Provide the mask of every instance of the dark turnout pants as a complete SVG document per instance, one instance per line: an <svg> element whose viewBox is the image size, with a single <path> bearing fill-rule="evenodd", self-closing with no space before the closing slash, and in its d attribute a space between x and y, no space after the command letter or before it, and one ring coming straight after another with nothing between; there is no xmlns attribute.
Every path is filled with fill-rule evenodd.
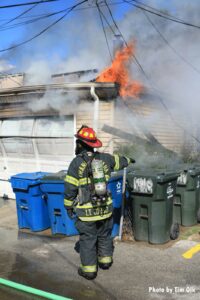
<svg viewBox="0 0 200 300"><path fill-rule="evenodd" d="M97 261L100 263L112 263L113 247L113 242L111 236L113 222L113 218L109 217L108 219L98 221L94 221L88 222L77 219L76 226L80 234L80 249L81 267L84 272L97 272Z"/></svg>

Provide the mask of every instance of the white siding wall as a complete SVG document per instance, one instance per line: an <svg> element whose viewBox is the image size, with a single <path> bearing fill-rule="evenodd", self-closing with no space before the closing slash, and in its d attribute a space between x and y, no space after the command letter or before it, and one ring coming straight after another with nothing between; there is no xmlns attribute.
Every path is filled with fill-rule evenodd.
<svg viewBox="0 0 200 300"><path fill-rule="evenodd" d="M0 196L7 195L12 198L13 196L12 190L10 184L2 180L8 180L13 175L20 173L25 173L41 171L50 172L56 172L63 169L67 169L68 166L74 155L74 119L72 115L60 118L55 117L35 118L26 118L19 120L5 120L0 122L0 137L6 136L9 138L0 138ZM13 135L18 137L12 137Z"/></svg>

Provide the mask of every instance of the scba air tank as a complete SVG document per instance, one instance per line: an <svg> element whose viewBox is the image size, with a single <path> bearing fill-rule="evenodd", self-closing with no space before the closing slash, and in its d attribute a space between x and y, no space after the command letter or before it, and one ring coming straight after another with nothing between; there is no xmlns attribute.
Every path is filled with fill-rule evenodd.
<svg viewBox="0 0 200 300"><path fill-rule="evenodd" d="M101 196L107 195L106 194L107 190L106 181L103 168L103 160L93 159L91 164L93 180L94 187L96 195Z"/></svg>

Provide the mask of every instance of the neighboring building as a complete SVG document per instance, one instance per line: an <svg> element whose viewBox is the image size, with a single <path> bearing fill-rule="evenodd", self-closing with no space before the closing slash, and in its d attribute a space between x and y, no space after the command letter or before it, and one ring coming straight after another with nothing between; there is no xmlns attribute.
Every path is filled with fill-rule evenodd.
<svg viewBox="0 0 200 300"><path fill-rule="evenodd" d="M16 74L0 75L0 89L10 88L22 86L24 85L24 73L20 73Z"/></svg>

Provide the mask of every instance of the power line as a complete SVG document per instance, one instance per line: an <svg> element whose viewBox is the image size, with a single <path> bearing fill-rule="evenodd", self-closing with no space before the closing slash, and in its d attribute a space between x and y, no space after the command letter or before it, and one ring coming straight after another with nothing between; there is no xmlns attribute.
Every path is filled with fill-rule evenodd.
<svg viewBox="0 0 200 300"><path fill-rule="evenodd" d="M145 16L149 22L156 31L168 46L177 56L189 66L195 71L199 74L200 74L200 71L194 66L186 59L179 53L177 51L168 41L163 35L153 22L146 12L144 11L142 11L142 12Z"/></svg>
<svg viewBox="0 0 200 300"><path fill-rule="evenodd" d="M163 11L157 9L144 3L140 1L134 0L128 0L131 2L135 2L145 7L149 8L154 11L160 13L165 16L167 16L180 21L187 22L185 21L184 20L177 17L173 15L171 15Z"/></svg>
<svg viewBox="0 0 200 300"><path fill-rule="evenodd" d="M16 20L30 11L36 7L39 3L34 4L32 7L31 7L21 13L15 17L4 23L0 25L0 27L2 27L9 24L14 21Z"/></svg>
<svg viewBox="0 0 200 300"><path fill-rule="evenodd" d="M58 11L52 13L44 14L37 15L33 16L24 17L21 19L26 18L30 18L32 17L32 19L17 23L14 24L7 27L3 27L0 31L4 31L8 30L22 26L30 24L41 20L44 19L51 17L66 11L72 7L68 7L68 8ZM96 4L95 6L83 7L75 9L74 10L74 11L78 11L92 9L96 9ZM123 0L118 2L113 2L108 5L110 5L114 6L115 5L124 4ZM101 6L100 4L99 7L105 7L106 5L101 2ZM0 29L1 27L3 25L0 25ZM101 13L102 15L102 10Z"/></svg>
<svg viewBox="0 0 200 300"><path fill-rule="evenodd" d="M199 141L195 136L190 133L175 120L173 116L169 110L167 106L160 95L158 93L157 95L159 100L164 108L168 113L171 119L177 126L178 127L182 129L183 131L189 135L199 143L200 143L200 139ZM146 73L145 71L134 55L133 56L134 58L140 67L145 77L148 81L153 90L157 91L156 90L151 82L150 78L149 77ZM111 9L110 10L108 3L107 5L108 9L114 24L121 35L127 47L128 45L121 32L121 31L118 26L113 16ZM106 2L106 0L105 0L105 4Z"/></svg>
<svg viewBox="0 0 200 300"><path fill-rule="evenodd" d="M98 2L96 2L96 4L98 11L101 22L102 27L106 42L109 54L110 54L111 61L112 63L113 58L111 54L111 53L107 37L106 32L104 27L103 18L102 20L101 10L100 10Z"/></svg>
<svg viewBox="0 0 200 300"><path fill-rule="evenodd" d="M100 12L105 21L113 34L114 36L115 34L115 32L110 24L101 10L100 11Z"/></svg>
<svg viewBox="0 0 200 300"><path fill-rule="evenodd" d="M68 8L51 13L45 14L34 16L33 17L31 20L28 20L14 24L10 26L2 28L0 31L4 31L12 29L18 27L30 24L41 20L47 18L54 16L63 12L63 13L67 11L67 10L71 8L72 7L68 7ZM95 8L96 10L96 4L95 6L85 7L78 8L73 11L75 11L91 9L91 8L93 9ZM115 2L110 5L116 5L124 3L124 2L119 1L121 2ZM103 5L98 5L101 7L105 6L105 4ZM1 28L1 24L0 27ZM102 12L101 13L102 15Z"/></svg>
<svg viewBox="0 0 200 300"><path fill-rule="evenodd" d="M133 6L141 9L147 12L158 16L165 19L181 24L192 27L200 29L200 26L187 22L183 21L182 20L171 17L169 17L166 15L162 14L162 12L158 13L154 11L148 9L136 4L126 0L123 0L124 2L129 4ZM135 0L131 0L133 1Z"/></svg>
<svg viewBox="0 0 200 300"><path fill-rule="evenodd" d="M61 13L65 12L71 8L73 7L68 7L68 8L52 13L47 14L42 16L43 17L37 17L31 20L29 20L19 23L14 24L8 27L5 27L2 29L0 29L0 31L4 31L14 28L21 26L26 25L33 23L37 21L39 21L46 18L57 15L57 14L61 14ZM0 27L1 28L1 26Z"/></svg>
<svg viewBox="0 0 200 300"><path fill-rule="evenodd" d="M88 1L89 0L84 0L80 2L73 6L69 9L68 10L63 16L59 18L48 26L38 33L32 37L16 45L3 49L0 50L0 52L3 52L14 49L27 43L33 40L41 35L47 31L52 27L58 23L67 16L70 12L74 10L74 8L75 8L84 3Z"/></svg>
<svg viewBox="0 0 200 300"><path fill-rule="evenodd" d="M106 0L105 1L105 3L108 9L113 22L116 28L120 34L126 46L127 48L128 46L128 44L125 39L114 18L111 10ZM132 56L134 59L136 63L139 67L143 74L147 79L148 81L149 79L147 75L139 61L135 55L132 55Z"/></svg>
<svg viewBox="0 0 200 300"><path fill-rule="evenodd" d="M40 4L50 2L56 2L61 0L42 0L40 1L29 2L23 3L14 4L10 5L0 6L0 9L11 8L15 7L26 6L36 4Z"/></svg>

